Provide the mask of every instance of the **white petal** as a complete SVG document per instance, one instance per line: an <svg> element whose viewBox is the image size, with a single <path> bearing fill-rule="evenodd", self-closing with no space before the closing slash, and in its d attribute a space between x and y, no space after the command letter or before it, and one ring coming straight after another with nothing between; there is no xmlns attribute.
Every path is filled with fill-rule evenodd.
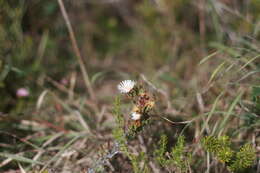
<svg viewBox="0 0 260 173"><path fill-rule="evenodd" d="M121 82L120 82L117 87L120 92L123 93L127 93L133 89L136 83L134 81L130 80L125 80Z"/></svg>
<svg viewBox="0 0 260 173"><path fill-rule="evenodd" d="M132 120L139 120L141 118L141 114L134 112L133 111L130 115Z"/></svg>

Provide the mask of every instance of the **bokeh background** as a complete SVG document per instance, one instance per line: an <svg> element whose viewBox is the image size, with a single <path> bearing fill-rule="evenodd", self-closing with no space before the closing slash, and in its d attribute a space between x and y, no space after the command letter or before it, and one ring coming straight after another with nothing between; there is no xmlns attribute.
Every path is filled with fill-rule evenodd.
<svg viewBox="0 0 260 173"><path fill-rule="evenodd" d="M157 110L164 116L174 121L186 121L198 118L187 126L171 124L164 120L155 121L152 126L142 132L144 143L137 139L130 144L138 151L142 145L149 149L147 153L154 148L161 134L167 134L171 147L175 142L177 137L184 128L187 144L197 159L193 160L192 169L197 173L206 169L206 154L196 142L205 130L209 135L215 127L232 138L235 147L251 141L259 153L259 137L260 89L259 84L260 58L260 0L63 0L83 61L94 94L92 98L85 84L86 76L82 75L82 70L72 45L68 30L58 2L54 0L0 0L0 154L0 171L19 171L19 163L29 171L43 167L35 161L40 161L50 168L78 172L93 166L107 144L113 141L112 130L115 126L115 119L111 113L114 97L118 95L117 84L122 80L131 79L148 85L157 97ZM131 165L125 156L120 155L111 160L111 167L106 168L108 172L131 172ZM212 172L227 172L225 165L212 161ZM210 120L206 121L205 114L213 110L214 114ZM123 104L122 108L126 118L129 105ZM257 170L257 160L249 171L253 172ZM25 89L25 95L19 95L19 89ZM161 173L166 170L157 166ZM228 116L227 122L221 123Z"/></svg>

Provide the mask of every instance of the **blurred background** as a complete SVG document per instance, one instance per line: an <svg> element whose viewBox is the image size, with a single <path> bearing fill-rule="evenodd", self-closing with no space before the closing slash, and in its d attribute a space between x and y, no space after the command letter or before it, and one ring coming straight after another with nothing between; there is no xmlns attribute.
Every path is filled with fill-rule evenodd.
<svg viewBox="0 0 260 173"><path fill-rule="evenodd" d="M260 60L260 0L116 0L63 0L75 37L83 61L79 61L58 1L52 0L0 0L0 154L0 170L12 172L19 169L19 163L29 171L36 169L39 164L35 161L40 161L55 169L79 171L93 166L93 160L100 158L98 152L103 150L102 146L113 140L111 132L115 125L115 121L111 112L114 98L118 93L116 86L121 80L130 79L145 83L156 88L155 94L158 98L157 107L168 119L179 121L190 120L212 110L212 106L216 106L217 113L207 124L209 129L218 126L225 116L231 116L232 121L219 127L234 139L235 146L253 140L259 154L259 135L260 89L259 84ZM161 134L167 134L172 145L184 127L173 125L161 120L154 124L149 130L143 132L146 147L151 150L158 141ZM192 166L195 172L205 171L205 154L195 142L204 128L205 119L200 118L185 130L189 145L195 149L194 154L203 158L194 161ZM128 159L120 155L110 162L113 168L107 168L107 172L131 172ZM223 172L227 171L222 164L214 163L212 172ZM239 94L241 99L234 108L230 108ZM82 134L90 131L93 136L82 138ZM68 144L71 152L62 148ZM66 151L67 155L56 155L62 151ZM257 163L252 167L251 172L256 171ZM136 140L134 144L137 149L140 141ZM123 109L125 114L129 111L126 105ZM214 102L221 93L220 101ZM87 70L87 75L81 72ZM79 137L73 142L75 136Z"/></svg>

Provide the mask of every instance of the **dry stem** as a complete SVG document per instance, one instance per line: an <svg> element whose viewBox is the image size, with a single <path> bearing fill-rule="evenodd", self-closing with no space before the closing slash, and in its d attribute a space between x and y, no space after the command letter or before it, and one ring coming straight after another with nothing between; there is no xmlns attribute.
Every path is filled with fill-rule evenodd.
<svg viewBox="0 0 260 173"><path fill-rule="evenodd" d="M87 71L84 65L83 58L78 47L74 32L69 19L68 15L64 6L64 4L62 0L57 0L60 8L68 30L71 42L72 42L73 49L77 59L80 66L81 71L84 79L85 84L90 95L91 99L95 100L95 95L91 86L91 85Z"/></svg>

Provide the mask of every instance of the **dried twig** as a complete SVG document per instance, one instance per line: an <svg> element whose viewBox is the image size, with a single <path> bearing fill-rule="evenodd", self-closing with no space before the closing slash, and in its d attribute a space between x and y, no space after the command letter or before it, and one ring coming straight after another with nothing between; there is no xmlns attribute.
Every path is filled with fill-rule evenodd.
<svg viewBox="0 0 260 173"><path fill-rule="evenodd" d="M64 4L62 0L57 0L60 8L68 30L71 42L72 42L73 49L79 64L84 80L85 84L90 95L91 99L95 100L95 95L91 86L91 85L87 71L84 65L83 58L78 47L78 46L73 29L70 22L68 15L64 6Z"/></svg>
<svg viewBox="0 0 260 173"><path fill-rule="evenodd" d="M194 120L194 119L189 121L175 122L172 121L165 117L161 116L159 117L161 118L172 124L188 124L193 122Z"/></svg>

